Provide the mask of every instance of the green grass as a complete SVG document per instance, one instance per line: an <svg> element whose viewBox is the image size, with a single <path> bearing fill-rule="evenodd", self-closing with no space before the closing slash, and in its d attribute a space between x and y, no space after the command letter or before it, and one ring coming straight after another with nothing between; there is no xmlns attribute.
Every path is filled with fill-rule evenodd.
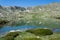
<svg viewBox="0 0 60 40"><path fill-rule="evenodd" d="M25 32L23 32L23 33L16 37L15 40L42 40L39 38L37 38L37 36L31 33Z"/></svg>
<svg viewBox="0 0 60 40"><path fill-rule="evenodd" d="M60 40L60 33L58 34L59 33L55 33L52 35L42 36L41 35L38 39L37 36L35 36L29 33L25 34L25 33L21 35L16 37L15 40ZM28 34L28 35L27 36L27 34ZM31 38L31 36L32 36L32 37Z"/></svg>
<svg viewBox="0 0 60 40"><path fill-rule="evenodd" d="M4 38L0 38L0 40L4 40Z"/></svg>
<svg viewBox="0 0 60 40"><path fill-rule="evenodd" d="M19 33L20 34L13 39L13 37L10 37L13 36L14 34L11 34L11 35L9 34L10 36L7 36L8 39L5 39L4 37L3 38L0 38L0 40L60 40L60 33L54 33L53 35L47 35L47 36L37 36L37 35L28 32L21 32ZM12 38L12 39L11 39Z"/></svg>

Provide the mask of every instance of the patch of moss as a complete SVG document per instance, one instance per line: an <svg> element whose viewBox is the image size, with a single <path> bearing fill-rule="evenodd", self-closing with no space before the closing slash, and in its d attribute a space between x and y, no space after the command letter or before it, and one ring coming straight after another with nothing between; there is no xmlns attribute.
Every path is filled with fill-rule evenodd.
<svg viewBox="0 0 60 40"><path fill-rule="evenodd" d="M4 38L6 40L15 40L13 39L19 35L19 32L11 32L7 34Z"/></svg>
<svg viewBox="0 0 60 40"><path fill-rule="evenodd" d="M47 29L30 29L32 30L28 30L25 32L29 32L39 36L44 35L42 36L48 35L52 35L53 33L51 30Z"/></svg>

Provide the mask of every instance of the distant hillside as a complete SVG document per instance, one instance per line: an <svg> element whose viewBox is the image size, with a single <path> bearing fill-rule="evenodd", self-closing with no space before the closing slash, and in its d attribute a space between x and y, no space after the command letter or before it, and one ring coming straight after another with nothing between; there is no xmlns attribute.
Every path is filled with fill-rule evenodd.
<svg viewBox="0 0 60 40"><path fill-rule="evenodd" d="M51 28L51 27L55 28L60 26L60 3L51 3L51 4L39 6L31 7L27 7L27 8L15 6L6 7L0 6L0 19L5 20L11 21L7 24L10 25L16 25L14 26L19 25L30 25L41 26L45 26Z"/></svg>

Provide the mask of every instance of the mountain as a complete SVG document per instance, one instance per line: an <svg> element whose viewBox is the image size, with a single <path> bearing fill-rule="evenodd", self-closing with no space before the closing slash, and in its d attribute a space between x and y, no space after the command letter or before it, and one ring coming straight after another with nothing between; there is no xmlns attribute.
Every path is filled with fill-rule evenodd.
<svg viewBox="0 0 60 40"><path fill-rule="evenodd" d="M9 7L5 6L6 7L0 6L0 19L5 20L11 21L7 24L10 25L16 25L14 26L19 25L30 25L41 26L51 28L58 28L60 25L60 3L50 3L50 4L38 6L31 7L23 8L25 7L12 6L7 6Z"/></svg>

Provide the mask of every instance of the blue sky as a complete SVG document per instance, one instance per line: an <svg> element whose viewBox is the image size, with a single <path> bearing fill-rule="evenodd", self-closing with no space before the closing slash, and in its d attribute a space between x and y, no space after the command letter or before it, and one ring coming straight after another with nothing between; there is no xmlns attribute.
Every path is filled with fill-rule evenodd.
<svg viewBox="0 0 60 40"><path fill-rule="evenodd" d="M32 6L42 5L47 4L54 2L60 2L60 0L0 0L0 5L5 6L21 6L25 7Z"/></svg>

